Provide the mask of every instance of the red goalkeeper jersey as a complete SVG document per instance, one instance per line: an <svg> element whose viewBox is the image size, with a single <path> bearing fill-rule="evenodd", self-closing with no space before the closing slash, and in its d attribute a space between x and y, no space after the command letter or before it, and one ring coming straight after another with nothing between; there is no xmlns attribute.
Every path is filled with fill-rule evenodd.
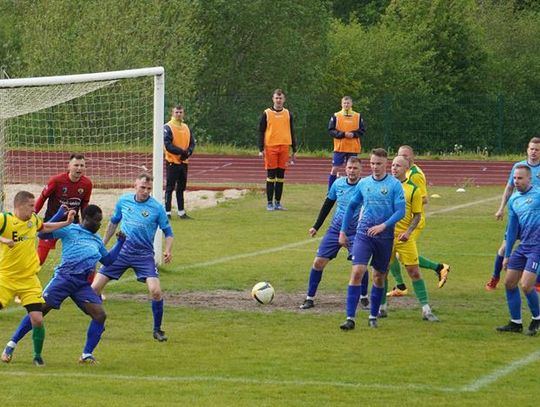
<svg viewBox="0 0 540 407"><path fill-rule="evenodd" d="M50 178L48 183L45 187L36 201L34 209L37 214L40 211L47 200L47 209L44 217L45 221L49 220L57 211L61 205L65 205L69 208L77 211L76 221L78 222L79 214L89 203L92 187L92 183L88 177L82 176L79 181L75 182L71 181L67 172L59 174Z"/></svg>

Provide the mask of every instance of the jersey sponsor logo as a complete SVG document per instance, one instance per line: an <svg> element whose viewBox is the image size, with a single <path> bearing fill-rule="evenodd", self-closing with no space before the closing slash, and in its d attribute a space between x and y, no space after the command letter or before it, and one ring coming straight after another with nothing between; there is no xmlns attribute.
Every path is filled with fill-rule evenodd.
<svg viewBox="0 0 540 407"><path fill-rule="evenodd" d="M72 197L73 198L63 199L59 200L61 204L62 205L66 205L69 209L73 209L77 210L80 206L81 204L81 200L80 198Z"/></svg>
<svg viewBox="0 0 540 407"><path fill-rule="evenodd" d="M17 231L13 231L12 234L12 238L13 242L19 242L24 241L30 239L27 235L19 236Z"/></svg>

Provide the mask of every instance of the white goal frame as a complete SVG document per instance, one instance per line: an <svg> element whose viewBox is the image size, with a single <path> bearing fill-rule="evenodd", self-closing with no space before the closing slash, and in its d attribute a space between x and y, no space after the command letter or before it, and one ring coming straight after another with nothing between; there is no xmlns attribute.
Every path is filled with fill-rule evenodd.
<svg viewBox="0 0 540 407"><path fill-rule="evenodd" d="M153 76L154 80L153 117L153 155L152 159L153 163L153 195L161 204L163 201L163 158L164 144L163 135L164 113L165 72L163 67L146 68L125 70L105 72L57 76L27 78L7 79L0 80L0 88L12 88L69 84L87 82L106 81ZM158 229L154 241L154 247L156 260L160 265L162 262L162 251L163 243L162 234Z"/></svg>

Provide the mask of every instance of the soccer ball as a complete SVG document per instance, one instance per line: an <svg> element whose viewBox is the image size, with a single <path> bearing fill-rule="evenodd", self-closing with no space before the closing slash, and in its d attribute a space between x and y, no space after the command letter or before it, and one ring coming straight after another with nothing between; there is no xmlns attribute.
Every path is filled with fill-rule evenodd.
<svg viewBox="0 0 540 407"><path fill-rule="evenodd" d="M269 304L273 301L275 292L271 284L267 282L258 282L252 289L251 294L254 299L261 304Z"/></svg>

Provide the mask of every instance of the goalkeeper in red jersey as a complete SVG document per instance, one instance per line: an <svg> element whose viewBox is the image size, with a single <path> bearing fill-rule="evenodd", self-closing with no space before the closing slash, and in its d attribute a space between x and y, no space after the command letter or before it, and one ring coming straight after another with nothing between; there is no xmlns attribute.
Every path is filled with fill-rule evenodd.
<svg viewBox="0 0 540 407"><path fill-rule="evenodd" d="M56 175L50 178L47 184L35 202L34 211L38 213L47 201L47 208L43 219L47 221L57 212L61 205L65 205L70 210L75 210L77 214L75 219L75 223L79 223L79 213L88 205L92 190L92 183L90 179L83 175L85 170L85 157L81 154L71 154L68 165L68 171ZM55 248L56 243L56 239L49 239L45 240L40 240L38 246L38 255L41 266L44 263L50 250Z"/></svg>

